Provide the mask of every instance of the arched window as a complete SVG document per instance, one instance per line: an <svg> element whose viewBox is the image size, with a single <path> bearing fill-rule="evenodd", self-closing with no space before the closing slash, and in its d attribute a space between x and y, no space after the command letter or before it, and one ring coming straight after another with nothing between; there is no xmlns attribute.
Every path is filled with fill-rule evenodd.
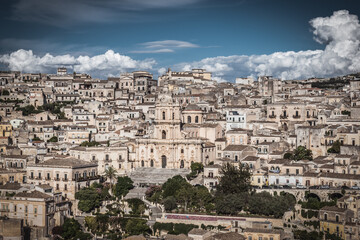
<svg viewBox="0 0 360 240"><path fill-rule="evenodd" d="M142 160L141 163L141 167L144 167L144 160Z"/></svg>
<svg viewBox="0 0 360 240"><path fill-rule="evenodd" d="M198 123L199 121L199 117L197 115L195 118L195 123Z"/></svg>
<svg viewBox="0 0 360 240"><path fill-rule="evenodd" d="M184 160L181 160L180 164L180 168L184 168Z"/></svg>
<svg viewBox="0 0 360 240"><path fill-rule="evenodd" d="M165 155L164 155L161 157L162 161L162 168L166 168L167 164L167 159Z"/></svg>
<svg viewBox="0 0 360 240"><path fill-rule="evenodd" d="M187 118L187 122L190 123L191 123L191 116L188 116Z"/></svg>
<svg viewBox="0 0 360 240"><path fill-rule="evenodd" d="M166 114L164 110L162 113L162 116L163 120L166 120Z"/></svg>
<svg viewBox="0 0 360 240"><path fill-rule="evenodd" d="M239 161L238 160L238 156L236 154L235 156L235 162Z"/></svg>
<svg viewBox="0 0 360 240"><path fill-rule="evenodd" d="M164 129L162 132L162 139L166 139L166 131Z"/></svg>
<svg viewBox="0 0 360 240"><path fill-rule="evenodd" d="M175 117L175 113L172 113L172 118L174 121Z"/></svg>
<svg viewBox="0 0 360 240"><path fill-rule="evenodd" d="M150 162L150 166L153 167L154 167L154 161L152 159Z"/></svg>

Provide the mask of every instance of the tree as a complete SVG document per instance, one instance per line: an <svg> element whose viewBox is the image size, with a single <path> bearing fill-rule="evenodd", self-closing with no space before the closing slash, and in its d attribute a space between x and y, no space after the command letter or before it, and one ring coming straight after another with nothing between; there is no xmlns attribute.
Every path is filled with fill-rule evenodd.
<svg viewBox="0 0 360 240"><path fill-rule="evenodd" d="M92 239L91 235L82 231L81 226L75 219L71 218L66 218L62 227L62 231L61 235L63 239L75 240L79 239L80 240L88 240Z"/></svg>
<svg viewBox="0 0 360 240"><path fill-rule="evenodd" d="M248 167L241 164L240 163L238 168L233 165L229 163L227 163L222 167L221 171L220 171L222 175L216 188L217 192L215 193L218 195L223 195L240 193L244 192L248 192L252 189L251 188L250 182L251 174Z"/></svg>
<svg viewBox="0 0 360 240"><path fill-rule="evenodd" d="M135 235L143 234L144 235L151 233L151 229L146 224L146 220L142 219L130 218L126 224L125 229L126 233L130 235L130 236Z"/></svg>
<svg viewBox="0 0 360 240"><path fill-rule="evenodd" d="M311 160L313 159L312 155L312 151L303 146L299 146L294 152L292 158L292 160L297 160L295 161L304 160Z"/></svg>
<svg viewBox="0 0 360 240"><path fill-rule="evenodd" d="M90 143L89 141L85 141L81 143L80 146L85 147L92 147L100 145L100 143L95 141L91 141Z"/></svg>
<svg viewBox="0 0 360 240"><path fill-rule="evenodd" d="M336 140L338 141L333 142L332 147L327 150L328 153L340 153L340 149L341 145L340 141Z"/></svg>
<svg viewBox="0 0 360 240"><path fill-rule="evenodd" d="M164 183L162 187L163 191L163 197L164 199L170 196L175 196L177 191L178 191L187 183L186 179L185 179L179 175L177 175L169 179Z"/></svg>
<svg viewBox="0 0 360 240"><path fill-rule="evenodd" d="M6 96L10 95L10 92L8 90L4 89L2 91L2 95L5 95L3 96L8 95Z"/></svg>
<svg viewBox="0 0 360 240"><path fill-rule="evenodd" d="M176 199L184 206L184 210L187 211L188 203L190 206L193 199L194 199L194 195L195 195L193 187L189 184L184 186L176 193Z"/></svg>
<svg viewBox="0 0 360 240"><path fill-rule="evenodd" d="M195 162L191 164L191 170L192 172L196 172L197 174L203 171L204 167L202 163L196 162Z"/></svg>
<svg viewBox="0 0 360 240"><path fill-rule="evenodd" d="M83 211L84 212L90 212L101 205L102 201L110 198L110 196L108 192L108 188L106 188L99 184L93 184L93 185L87 188L83 188L79 190L79 191L75 193L75 198L79 200L78 206L79 210Z"/></svg>
<svg viewBox="0 0 360 240"><path fill-rule="evenodd" d="M112 187L113 185L113 180L116 176L117 171L111 166L105 170L104 175L104 176L110 180L110 187L112 193L113 189Z"/></svg>
<svg viewBox="0 0 360 240"><path fill-rule="evenodd" d="M285 153L284 155L284 159L292 159L293 158L293 154L288 152L289 153Z"/></svg>
<svg viewBox="0 0 360 240"><path fill-rule="evenodd" d="M215 205L216 212L219 214L231 215L235 215L241 211L246 205L248 200L246 199L250 196L249 195L248 193L239 193L235 194L229 194L225 196L217 198Z"/></svg>
<svg viewBox="0 0 360 240"><path fill-rule="evenodd" d="M175 197L171 196L168 197L163 200L163 204L165 208L166 211L171 211L176 208L177 208L177 205Z"/></svg>
<svg viewBox="0 0 360 240"><path fill-rule="evenodd" d="M58 142L58 138L55 136L54 136L47 141L49 142Z"/></svg>
<svg viewBox="0 0 360 240"><path fill-rule="evenodd" d="M142 215L146 209L145 204L143 201L137 198L131 198L126 200L129 204L129 205L132 210L132 214L138 215Z"/></svg>
<svg viewBox="0 0 360 240"><path fill-rule="evenodd" d="M126 196L129 191L130 190L134 188L133 183L133 182L129 177L125 176L126 177L118 177L117 183L116 183L114 191L115 196L120 198Z"/></svg>

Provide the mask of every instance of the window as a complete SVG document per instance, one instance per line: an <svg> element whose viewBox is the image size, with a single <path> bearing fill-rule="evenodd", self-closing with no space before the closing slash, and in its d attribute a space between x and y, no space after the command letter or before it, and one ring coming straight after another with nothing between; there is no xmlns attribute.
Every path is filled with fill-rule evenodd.
<svg viewBox="0 0 360 240"><path fill-rule="evenodd" d="M198 123L199 121L199 117L197 115L195 118L195 123Z"/></svg>
<svg viewBox="0 0 360 240"><path fill-rule="evenodd" d="M162 132L162 139L166 139L166 131L164 129Z"/></svg>
<svg viewBox="0 0 360 240"><path fill-rule="evenodd" d="M41 179L41 172L38 173L38 178Z"/></svg>
<svg viewBox="0 0 360 240"><path fill-rule="evenodd" d="M166 115L164 110L162 113L162 119L165 120L166 119Z"/></svg>
<svg viewBox="0 0 360 240"><path fill-rule="evenodd" d="M326 222L327 218L327 213L325 213L324 215L324 219Z"/></svg>
<svg viewBox="0 0 360 240"><path fill-rule="evenodd" d="M67 180L67 174L64 174L64 180Z"/></svg>
<svg viewBox="0 0 360 240"><path fill-rule="evenodd" d="M59 184L56 184L56 190L59 190Z"/></svg>
<svg viewBox="0 0 360 240"><path fill-rule="evenodd" d="M183 154L184 153L184 149L181 149L181 153Z"/></svg>
<svg viewBox="0 0 360 240"><path fill-rule="evenodd" d="M67 184L64 185L64 190L67 191Z"/></svg>
<svg viewBox="0 0 360 240"><path fill-rule="evenodd" d="M105 159L107 162L109 160L109 156L110 155L106 154Z"/></svg>
<svg viewBox="0 0 360 240"><path fill-rule="evenodd" d="M18 206L14 205L14 212L17 212L17 207Z"/></svg>
<svg viewBox="0 0 360 240"><path fill-rule="evenodd" d="M188 116L187 118L187 122L190 123L191 123L191 116Z"/></svg>

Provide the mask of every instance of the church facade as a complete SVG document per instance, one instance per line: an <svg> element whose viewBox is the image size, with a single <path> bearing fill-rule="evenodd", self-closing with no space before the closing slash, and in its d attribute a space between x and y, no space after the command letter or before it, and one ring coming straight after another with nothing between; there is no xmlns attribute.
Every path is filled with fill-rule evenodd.
<svg viewBox="0 0 360 240"><path fill-rule="evenodd" d="M181 130L182 123L182 116L180 104L169 94L161 94L158 98L155 109L155 118L154 127L149 138L137 139L136 167L172 168L190 168L192 162L201 162L205 165L213 160L212 154L204 154L205 144L208 140L185 136L187 135Z"/></svg>

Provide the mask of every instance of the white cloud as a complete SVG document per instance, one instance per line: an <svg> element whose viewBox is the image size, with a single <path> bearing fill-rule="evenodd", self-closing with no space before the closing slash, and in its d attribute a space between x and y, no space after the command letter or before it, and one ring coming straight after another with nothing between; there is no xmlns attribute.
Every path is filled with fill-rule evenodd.
<svg viewBox="0 0 360 240"><path fill-rule="evenodd" d="M314 39L317 41L326 45L324 50L313 50L294 52L295 51L281 52L277 52L267 55L253 55L249 56L245 55L221 56L210 58L206 58L196 62L179 64L174 67L185 71L194 68L205 68L209 71L212 71L214 76L233 81L236 77L247 76L270 75L284 79L300 79L312 77L321 77L341 75L350 73L360 71L360 24L357 16L349 14L347 10L335 11L331 17L319 17L311 20L310 23L313 28Z"/></svg>
<svg viewBox="0 0 360 240"><path fill-rule="evenodd" d="M167 69L166 71L166 68L163 67L159 69L158 72L159 77L160 76L166 73Z"/></svg>
<svg viewBox="0 0 360 240"><path fill-rule="evenodd" d="M197 48L200 46L186 41L172 40L164 40L160 41L154 41L138 44L142 46L140 50L131 51L131 53L170 53L175 52L176 49L193 48Z"/></svg>
<svg viewBox="0 0 360 240"><path fill-rule="evenodd" d="M116 53L112 50L109 50L103 54L97 55L92 57L88 56L80 56L76 57L69 55L62 55L54 56L48 53L41 57L36 55L30 50L25 50L21 49L9 54L0 55L0 62L7 65L11 71L12 70L27 72L54 72L57 67L65 65L77 72L89 73L95 76L104 76L117 75L121 72L137 69L151 70L156 63L156 61L152 59L139 60L135 60L127 56Z"/></svg>

